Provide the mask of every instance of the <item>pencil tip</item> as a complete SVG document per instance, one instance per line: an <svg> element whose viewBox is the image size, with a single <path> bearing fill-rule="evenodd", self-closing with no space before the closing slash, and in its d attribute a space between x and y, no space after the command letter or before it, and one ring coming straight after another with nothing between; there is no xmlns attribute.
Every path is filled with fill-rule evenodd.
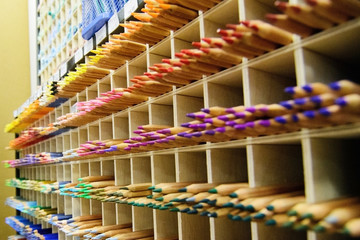
<svg viewBox="0 0 360 240"><path fill-rule="evenodd" d="M237 216L233 216L231 220L236 221L241 221L242 219L240 216L236 215Z"/></svg>
<svg viewBox="0 0 360 240"><path fill-rule="evenodd" d="M241 219L246 222L252 221L251 220L251 216L247 216Z"/></svg>
<svg viewBox="0 0 360 240"><path fill-rule="evenodd" d="M336 90L334 91L340 90L341 86L340 86L339 82L332 82L334 83L330 83L329 86L331 89Z"/></svg>
<svg viewBox="0 0 360 240"><path fill-rule="evenodd" d="M179 209L177 208L173 208L169 210L172 212L179 212Z"/></svg>
<svg viewBox="0 0 360 240"><path fill-rule="evenodd" d="M186 201L187 202L194 202L195 201L195 197L189 197L191 198L187 198Z"/></svg>
<svg viewBox="0 0 360 240"><path fill-rule="evenodd" d="M274 206L273 205L269 205L265 208L270 211L274 211Z"/></svg>
<svg viewBox="0 0 360 240"><path fill-rule="evenodd" d="M214 213L209 213L208 216L210 217L217 218L218 216L216 212L212 212Z"/></svg>
<svg viewBox="0 0 360 240"><path fill-rule="evenodd" d="M306 225L299 225L293 228L293 229L297 231L305 231L309 229L310 228Z"/></svg>
<svg viewBox="0 0 360 240"><path fill-rule="evenodd" d="M250 212L254 212L255 210L255 208L251 205L247 205L246 207L245 205L245 210Z"/></svg>
<svg viewBox="0 0 360 240"><path fill-rule="evenodd" d="M295 93L294 88L295 87L286 87L285 89L285 93L290 94L291 94L291 95Z"/></svg>
<svg viewBox="0 0 360 240"><path fill-rule="evenodd" d="M235 209L239 209L244 210L245 208L243 204L239 203L240 204L236 204L234 207Z"/></svg>
<svg viewBox="0 0 360 240"><path fill-rule="evenodd" d="M310 218L311 220L313 218L313 214L311 213L306 213L302 215L301 218L302 219Z"/></svg>
<svg viewBox="0 0 360 240"><path fill-rule="evenodd" d="M154 189L151 191L159 193L163 191L162 190L161 188L156 188L158 189Z"/></svg>
<svg viewBox="0 0 360 240"><path fill-rule="evenodd" d="M163 201L164 199L164 197L159 197L154 199L157 201Z"/></svg>
<svg viewBox="0 0 360 240"><path fill-rule="evenodd" d="M345 235L350 235L351 233L349 229L345 228L343 229L339 232Z"/></svg>
<svg viewBox="0 0 360 240"><path fill-rule="evenodd" d="M196 214L199 212L195 209L193 209L189 211L188 210L187 214Z"/></svg>
<svg viewBox="0 0 360 240"><path fill-rule="evenodd" d="M311 229L316 232L320 232L318 233L322 232L326 232L324 231L326 230L324 226L318 225L315 226Z"/></svg>
<svg viewBox="0 0 360 240"><path fill-rule="evenodd" d="M185 188L181 188L177 191L180 192L186 192L187 190L186 186Z"/></svg>
<svg viewBox="0 0 360 240"><path fill-rule="evenodd" d="M188 213L186 212L190 211L190 208L186 208L179 211L182 213Z"/></svg>
<svg viewBox="0 0 360 240"><path fill-rule="evenodd" d="M163 206L158 209L160 210L168 210L170 208L167 206Z"/></svg>
<svg viewBox="0 0 360 240"><path fill-rule="evenodd" d="M232 193L228 195L232 198L234 198L238 197L236 193Z"/></svg>
<svg viewBox="0 0 360 240"><path fill-rule="evenodd" d="M201 108L201 111L205 113L209 113L208 114L210 113L210 109L206 108Z"/></svg>
<svg viewBox="0 0 360 240"><path fill-rule="evenodd" d="M295 224L293 222L289 221L282 224L283 229L284 228L289 228L293 226Z"/></svg>
<svg viewBox="0 0 360 240"><path fill-rule="evenodd" d="M199 203L194 205L193 204L193 208L203 208L203 205Z"/></svg>
<svg viewBox="0 0 360 240"><path fill-rule="evenodd" d="M266 221L265 220L265 225L269 226L273 226L276 225L276 221L274 219L270 219Z"/></svg>
<svg viewBox="0 0 360 240"><path fill-rule="evenodd" d="M234 204L230 202L223 204L222 207L234 207Z"/></svg>
<svg viewBox="0 0 360 240"><path fill-rule="evenodd" d="M265 214L261 213L257 213L256 215L255 213L254 219L264 219L265 218Z"/></svg>
<svg viewBox="0 0 360 240"><path fill-rule="evenodd" d="M333 216L329 215L331 216L329 216L324 219L327 223L332 224L337 224L338 222L338 221L337 217Z"/></svg>
<svg viewBox="0 0 360 240"><path fill-rule="evenodd" d="M200 216L208 216L209 212L208 211L204 211L200 213Z"/></svg>
<svg viewBox="0 0 360 240"><path fill-rule="evenodd" d="M296 216L297 215L297 211L293 210L289 210L287 213L288 216Z"/></svg>

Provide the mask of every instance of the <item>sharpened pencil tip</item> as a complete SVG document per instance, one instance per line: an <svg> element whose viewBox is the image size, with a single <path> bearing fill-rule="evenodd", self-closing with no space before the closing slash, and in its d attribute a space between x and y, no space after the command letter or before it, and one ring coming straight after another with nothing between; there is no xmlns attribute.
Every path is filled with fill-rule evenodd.
<svg viewBox="0 0 360 240"><path fill-rule="evenodd" d="M286 87L284 91L286 92L284 93L290 94L294 94L295 93L294 88L295 87Z"/></svg>
<svg viewBox="0 0 360 240"><path fill-rule="evenodd" d="M276 221L274 219L270 219L266 221L265 220L265 225L269 226L273 226L276 225Z"/></svg>
<svg viewBox="0 0 360 240"><path fill-rule="evenodd" d="M182 188L177 191L179 192L186 192L187 190L187 188Z"/></svg>
<svg viewBox="0 0 360 240"><path fill-rule="evenodd" d="M288 216L296 216L297 215L297 211L293 210L289 210L287 213Z"/></svg>
<svg viewBox="0 0 360 240"><path fill-rule="evenodd" d="M210 193L217 193L217 190L215 188L213 188L207 191Z"/></svg>
<svg viewBox="0 0 360 240"><path fill-rule="evenodd" d="M203 205L201 204L196 204L192 207L195 208L203 208Z"/></svg>
<svg viewBox="0 0 360 240"><path fill-rule="evenodd" d="M209 212L208 211L204 211L200 213L200 216L208 216Z"/></svg>
<svg viewBox="0 0 360 240"><path fill-rule="evenodd" d="M245 205L245 210L250 212L254 212L255 210L255 208L251 205L247 205L246 207Z"/></svg>
<svg viewBox="0 0 360 240"><path fill-rule="evenodd" d="M194 202L195 201L195 197L189 197L191 198L187 198L186 201L187 202Z"/></svg>
<svg viewBox="0 0 360 240"><path fill-rule="evenodd" d="M162 189L160 188L155 189L151 190L154 192L158 192L158 193L162 192Z"/></svg>
<svg viewBox="0 0 360 240"><path fill-rule="evenodd" d="M216 212L212 212L214 213L209 213L208 216L210 217L217 218L218 216Z"/></svg>
<svg viewBox="0 0 360 240"><path fill-rule="evenodd" d="M205 113L210 113L210 110L206 108L201 108L201 111Z"/></svg>
<svg viewBox="0 0 360 240"><path fill-rule="evenodd" d="M274 206L273 205L269 205L265 208L270 211L274 211Z"/></svg>
<svg viewBox="0 0 360 240"><path fill-rule="evenodd" d="M169 210L172 212L177 212L181 211L177 208L173 208Z"/></svg>
<svg viewBox="0 0 360 240"><path fill-rule="evenodd" d="M223 204L222 207L234 207L234 204L230 202Z"/></svg>
<svg viewBox="0 0 360 240"><path fill-rule="evenodd" d="M190 211L190 208L186 208L179 211L182 213L188 213L186 212Z"/></svg>
<svg viewBox="0 0 360 240"><path fill-rule="evenodd" d="M310 228L306 225L299 225L293 228L293 229L297 231L305 231L309 229Z"/></svg>
<svg viewBox="0 0 360 240"><path fill-rule="evenodd" d="M245 206L243 204L239 203L238 205L237 203L234 207L235 209L239 209L244 210L245 208Z"/></svg>
<svg viewBox="0 0 360 240"><path fill-rule="evenodd" d="M193 209L189 211L188 210L187 214L196 214L199 212L195 209Z"/></svg>
<svg viewBox="0 0 360 240"><path fill-rule="evenodd" d="M232 193L228 195L232 198L234 198L238 197L236 193Z"/></svg>
<svg viewBox="0 0 360 240"><path fill-rule="evenodd" d="M241 219L246 222L252 221L251 220L251 216L247 216Z"/></svg>
<svg viewBox="0 0 360 240"><path fill-rule="evenodd" d="M241 221L242 219L240 216L236 215L237 216L233 216L231 220L236 221Z"/></svg>
<svg viewBox="0 0 360 240"><path fill-rule="evenodd" d="M261 213L257 213L256 215L255 213L254 219L264 219L265 218L265 214Z"/></svg>
<svg viewBox="0 0 360 240"><path fill-rule="evenodd" d="M349 229L345 228L343 229L339 232L345 235L350 235L351 233Z"/></svg>
<svg viewBox="0 0 360 240"><path fill-rule="evenodd" d="M325 232L326 229L324 229L326 228L320 225L316 225L316 226L312 228L313 231L321 233L319 232Z"/></svg>
<svg viewBox="0 0 360 240"><path fill-rule="evenodd" d="M338 222L338 218L334 216L330 216L332 215L329 216L324 219L327 223L332 224L337 224Z"/></svg>
<svg viewBox="0 0 360 240"><path fill-rule="evenodd" d="M302 215L301 218L302 219L308 218L312 219L313 218L313 214L310 213L306 213Z"/></svg>

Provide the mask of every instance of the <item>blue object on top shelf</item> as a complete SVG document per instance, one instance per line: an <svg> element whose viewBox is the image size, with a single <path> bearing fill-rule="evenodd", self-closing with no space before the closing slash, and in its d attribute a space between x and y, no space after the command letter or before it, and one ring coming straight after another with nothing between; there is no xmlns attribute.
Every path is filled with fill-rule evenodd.
<svg viewBox="0 0 360 240"><path fill-rule="evenodd" d="M54 108L59 106L68 100L67 98L59 98L57 99L53 102L48 105L47 107L52 107Z"/></svg>
<svg viewBox="0 0 360 240"><path fill-rule="evenodd" d="M82 14L83 18L82 23L83 28L82 31L82 37L86 40L91 39L98 30L100 30L111 17L113 14L118 12L123 7L127 0L82 0Z"/></svg>

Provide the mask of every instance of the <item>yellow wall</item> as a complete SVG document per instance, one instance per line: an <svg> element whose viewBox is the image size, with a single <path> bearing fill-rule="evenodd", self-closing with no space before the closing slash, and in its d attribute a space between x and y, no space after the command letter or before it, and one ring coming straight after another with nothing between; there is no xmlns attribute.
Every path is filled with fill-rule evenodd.
<svg viewBox="0 0 360 240"><path fill-rule="evenodd" d="M28 21L28 9L26 0L13 0L11 1L1 1L0 8L0 99L0 160L14 159L15 155L14 151L9 151L4 149L8 144L10 140L14 138L14 134L4 133L3 130L5 125L11 121L13 117L12 112L20 106L30 95L30 81L29 58ZM12 169L5 169L1 163L0 170L0 238L7 239L6 237L15 233L9 226L4 223L4 218L7 216L15 215L15 211L11 208L4 205L6 197L15 195L15 189L9 187L5 187L4 181L8 178L14 177L16 172Z"/></svg>

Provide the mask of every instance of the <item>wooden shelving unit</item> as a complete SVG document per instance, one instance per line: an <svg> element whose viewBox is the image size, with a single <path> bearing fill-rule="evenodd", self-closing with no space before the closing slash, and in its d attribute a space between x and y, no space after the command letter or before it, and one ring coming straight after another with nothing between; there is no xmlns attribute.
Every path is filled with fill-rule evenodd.
<svg viewBox="0 0 360 240"><path fill-rule="evenodd" d="M72 1L70 0L62 0L58 1L40 1L37 11L38 13L37 23L38 33L38 60L39 62L38 77L42 83L48 80L55 72L59 70L60 65L72 56L78 48L82 47L85 41L82 39L80 30L82 19L81 0Z"/></svg>
<svg viewBox="0 0 360 240"><path fill-rule="evenodd" d="M279 183L304 182L307 202L316 202L359 193L359 178L357 172L360 164L357 158L359 154L360 124L342 126L311 130L304 129L299 132L219 143L208 143L195 146L68 162L62 164L20 168L20 177L31 179L64 181L69 180L76 182L78 178L90 175L114 175L118 185L147 182L157 183L179 181L224 182L248 181L251 186L262 186ZM243 63L180 88L173 87L173 91L99 120L72 130L22 150L21 155L42 152L63 152L77 147L88 140L125 139L132 137L137 126L147 124L162 124L176 126L189 121L185 113L200 111L201 107L248 105L263 103L268 104L289 99L283 90L286 86L292 86L315 82L327 83L346 78L358 81L360 75L356 65L360 58L360 22L358 18L346 23L316 34L303 40L296 38L292 44L251 60L244 59ZM320 240L345 239L344 236L303 232L265 226L261 223L234 222L224 218L216 219L137 207L57 195L46 195L27 190L20 190L20 195L29 200L35 200L42 204L57 207L58 211L75 216L102 213L104 225L125 223L132 220L134 230L154 228L155 239L177 235L181 240L220 239L243 239L262 240L297 239ZM37 122L33 126L46 126L57 118L69 112L76 102L93 99L114 88L131 86L130 79L147 71L150 66L164 58L174 58L175 53L185 48L191 48L191 43L205 37L217 37L216 30L228 23L236 23L240 20L251 19L263 19L264 13L277 12L273 6L274 0L226 0L197 18L145 52L77 95ZM61 232L60 239L72 239Z"/></svg>

